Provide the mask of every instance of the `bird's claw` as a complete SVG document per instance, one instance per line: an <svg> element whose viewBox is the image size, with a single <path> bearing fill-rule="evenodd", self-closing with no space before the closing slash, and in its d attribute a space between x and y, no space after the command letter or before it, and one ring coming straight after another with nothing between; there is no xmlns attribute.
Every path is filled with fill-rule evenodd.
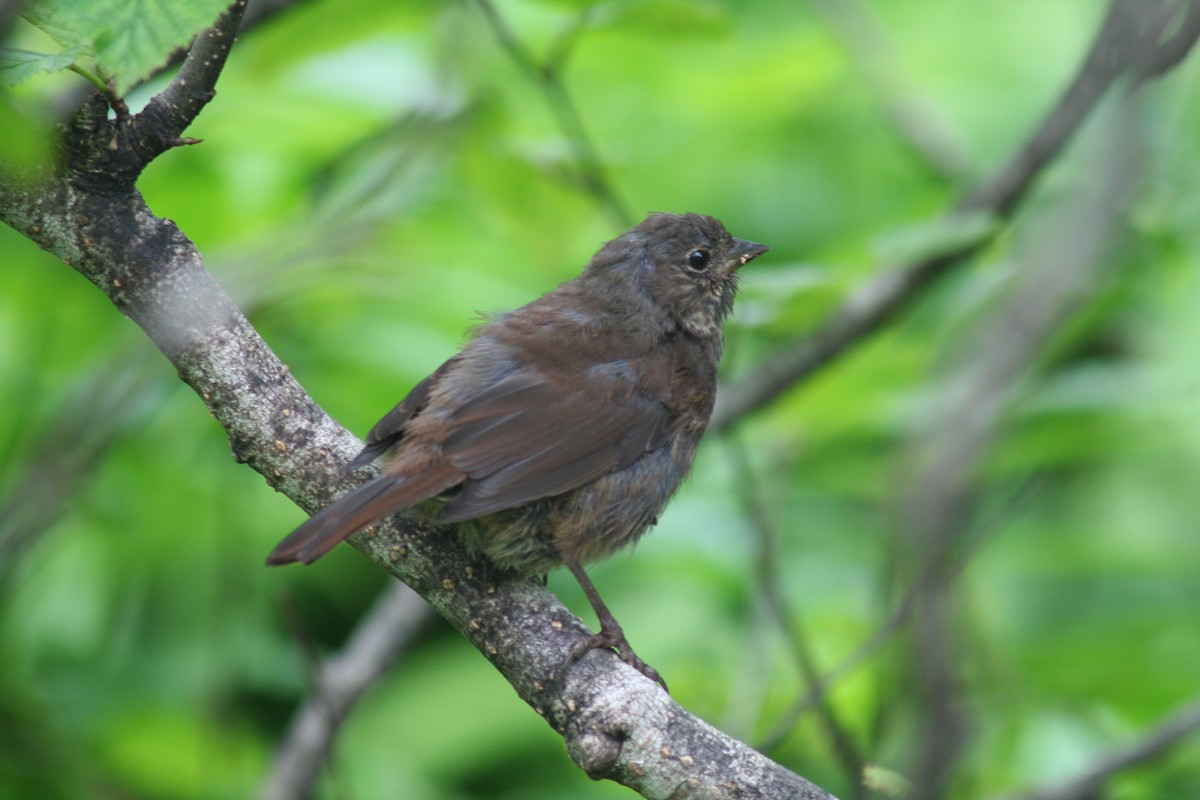
<svg viewBox="0 0 1200 800"><path fill-rule="evenodd" d="M658 671L642 660L633 650L620 627L602 627L600 631L574 646L564 667L568 667L592 649L608 649L615 650L622 660L645 676L658 684L669 693L667 684Z"/></svg>

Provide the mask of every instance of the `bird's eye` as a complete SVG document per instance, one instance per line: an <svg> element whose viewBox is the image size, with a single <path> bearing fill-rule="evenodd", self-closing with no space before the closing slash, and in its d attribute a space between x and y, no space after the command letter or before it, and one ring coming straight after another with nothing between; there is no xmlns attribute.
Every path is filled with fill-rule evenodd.
<svg viewBox="0 0 1200 800"><path fill-rule="evenodd" d="M688 264L691 269L698 271L704 270L708 265L710 261L710 254L708 250L701 248L691 252L688 257Z"/></svg>

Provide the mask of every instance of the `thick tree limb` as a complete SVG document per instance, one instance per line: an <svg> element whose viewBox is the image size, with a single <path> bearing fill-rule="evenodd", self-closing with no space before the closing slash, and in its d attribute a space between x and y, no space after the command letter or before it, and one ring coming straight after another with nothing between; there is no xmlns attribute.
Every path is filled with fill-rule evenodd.
<svg viewBox="0 0 1200 800"><path fill-rule="evenodd" d="M237 27L240 4L197 41L177 79L139 115L107 120L103 100L95 96L79 112L65 136L63 167L29 180L4 179L0 187L0 219L66 261L103 291L119 309L141 327L201 398L226 432L235 455L308 512L317 510L356 483L343 469L362 443L328 416L310 398L204 268L199 252L173 223L153 216L133 185L138 174L156 156L181 140L183 131L208 100ZM687 713L660 689L609 652L593 651L564 671L567 656L590 632L549 592L535 583L501 580L467 557L449 531L409 515L399 515L385 526L352 536L351 543L420 593L496 666L521 696L563 736L570 756L592 777L616 780L651 798L689 797L821 799L829 794Z"/></svg>

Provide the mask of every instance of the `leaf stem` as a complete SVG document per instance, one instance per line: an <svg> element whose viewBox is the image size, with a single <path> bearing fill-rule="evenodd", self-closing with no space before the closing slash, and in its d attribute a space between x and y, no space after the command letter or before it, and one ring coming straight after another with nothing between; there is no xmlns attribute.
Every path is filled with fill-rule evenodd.
<svg viewBox="0 0 1200 800"><path fill-rule="evenodd" d="M73 62L67 69L81 76L97 87L96 88L107 96L110 92L110 88L104 80L96 74L85 68Z"/></svg>

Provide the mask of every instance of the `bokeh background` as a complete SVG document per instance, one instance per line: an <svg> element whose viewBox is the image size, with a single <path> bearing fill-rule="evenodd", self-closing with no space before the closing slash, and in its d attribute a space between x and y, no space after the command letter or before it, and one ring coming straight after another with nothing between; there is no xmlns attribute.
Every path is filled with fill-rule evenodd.
<svg viewBox="0 0 1200 800"><path fill-rule="evenodd" d="M1019 209L971 263L930 288L876 335L703 445L695 474L639 548L592 573L640 654L663 672L683 706L844 798L888 795L856 788L864 764L888 787L915 777L941 731L951 798L991 797L1062 784L1145 737L1200 695L1200 115L1196 57L1128 99L1113 93ZM731 386L817 328L853 291L895 266L979 233L977 222L944 221L947 209L1012 155L1061 94L1098 29L1105 6L1092 0L785 2L511 0L449 3L306 0L256 25L238 41L212 102L188 133L205 141L159 157L139 183L150 206L196 241L209 267L317 401L360 434L458 346L479 312L516 307L575 274L600 244L649 211L702 211L773 250L746 270L722 370ZM317 659L337 650L388 579L349 547L310 568L263 569L264 554L304 515L232 458L221 430L143 335L83 278L6 227L0 239L0 798L235 798L255 795ZM454 631L431 619L345 722L316 798L587 798L631 795L577 771L556 736ZM1200 739L1184 737L1143 764L1116 773L1099 798L1200 798ZM35 77L12 91L49 119L83 84L70 73ZM900 99L937 144L924 152L888 110ZM591 624L586 602L567 574L548 584ZM820 705L805 704L811 676L832 674ZM164 84L159 78L130 96L135 107ZM968 459L938 459L967 441ZM1038 298L1063 300L1041 319Z"/></svg>

